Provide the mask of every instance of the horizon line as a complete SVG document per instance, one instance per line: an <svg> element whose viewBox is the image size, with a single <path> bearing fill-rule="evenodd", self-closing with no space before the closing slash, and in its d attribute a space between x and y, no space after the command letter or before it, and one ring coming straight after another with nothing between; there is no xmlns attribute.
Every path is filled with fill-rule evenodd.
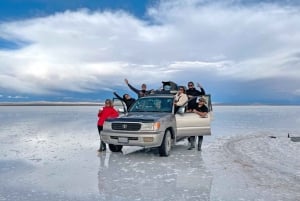
<svg viewBox="0 0 300 201"><path fill-rule="evenodd" d="M104 101L102 102L92 102L88 101L84 102L72 102L54 101L32 101L28 102L0 102L0 106L100 106L104 105ZM300 106L300 104L290 104L270 103L212 103L213 106Z"/></svg>

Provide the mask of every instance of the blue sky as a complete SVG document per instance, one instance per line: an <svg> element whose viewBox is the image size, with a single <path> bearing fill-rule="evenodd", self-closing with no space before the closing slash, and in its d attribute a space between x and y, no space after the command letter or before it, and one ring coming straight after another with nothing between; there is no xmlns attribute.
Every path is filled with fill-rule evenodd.
<svg viewBox="0 0 300 201"><path fill-rule="evenodd" d="M0 102L47 101L101 101L112 96L113 91L134 95L123 82L127 77L131 84L138 87L145 82L150 89L158 89L163 81L172 80L181 85L186 85L188 81L199 82L213 98L215 103L276 104L300 104L300 7L298 1L270 1L216 0L212 1L200 0L174 0L170 1L146 0L71 0L0 0Z"/></svg>

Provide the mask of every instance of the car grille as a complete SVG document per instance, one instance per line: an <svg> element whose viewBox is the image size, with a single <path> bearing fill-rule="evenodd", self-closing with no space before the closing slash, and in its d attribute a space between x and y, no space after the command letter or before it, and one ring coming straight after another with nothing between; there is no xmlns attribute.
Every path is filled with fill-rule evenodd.
<svg viewBox="0 0 300 201"><path fill-rule="evenodd" d="M112 123L112 129L115 130L123 130L132 131L136 131L140 130L141 126L141 124L139 123Z"/></svg>

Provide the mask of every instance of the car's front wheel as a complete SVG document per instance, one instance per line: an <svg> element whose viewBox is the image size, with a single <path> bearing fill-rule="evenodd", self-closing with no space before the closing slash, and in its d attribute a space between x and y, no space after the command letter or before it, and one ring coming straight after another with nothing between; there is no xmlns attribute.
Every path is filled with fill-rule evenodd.
<svg viewBox="0 0 300 201"><path fill-rule="evenodd" d="M160 147L159 148L159 152L160 156L168 156L170 152L171 148L172 141L171 136L171 134L170 130L167 130L165 133L163 141Z"/></svg>
<svg viewBox="0 0 300 201"><path fill-rule="evenodd" d="M117 145L109 144L109 147L110 151L115 152L120 152L121 151L123 146L121 145Z"/></svg>

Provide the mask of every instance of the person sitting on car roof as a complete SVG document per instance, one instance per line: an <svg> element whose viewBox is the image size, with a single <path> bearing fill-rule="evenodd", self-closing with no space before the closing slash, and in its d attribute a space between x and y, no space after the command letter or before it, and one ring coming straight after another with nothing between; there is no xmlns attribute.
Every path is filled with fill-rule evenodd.
<svg viewBox="0 0 300 201"><path fill-rule="evenodd" d="M174 113L176 113L178 111L179 107L183 106L188 100L188 97L185 92L185 88L182 86L181 85L178 89L178 91L176 95L174 97L174 104L175 108Z"/></svg>
<svg viewBox="0 0 300 201"><path fill-rule="evenodd" d="M148 95L153 91L151 90L147 90L147 88L146 84L143 83L141 86L141 89L140 90L134 87L130 84L129 83L128 79L125 78L125 82L131 90L135 92L138 96L138 98L143 97Z"/></svg>
<svg viewBox="0 0 300 201"><path fill-rule="evenodd" d="M191 112L194 109L199 105L196 102L196 97L203 95L205 95L205 91L203 87L198 83L198 87L200 88L200 91L198 90L194 87L194 83L191 81L189 81L188 84L188 90L187 88L186 93L190 101L189 101L188 105L187 110Z"/></svg>

